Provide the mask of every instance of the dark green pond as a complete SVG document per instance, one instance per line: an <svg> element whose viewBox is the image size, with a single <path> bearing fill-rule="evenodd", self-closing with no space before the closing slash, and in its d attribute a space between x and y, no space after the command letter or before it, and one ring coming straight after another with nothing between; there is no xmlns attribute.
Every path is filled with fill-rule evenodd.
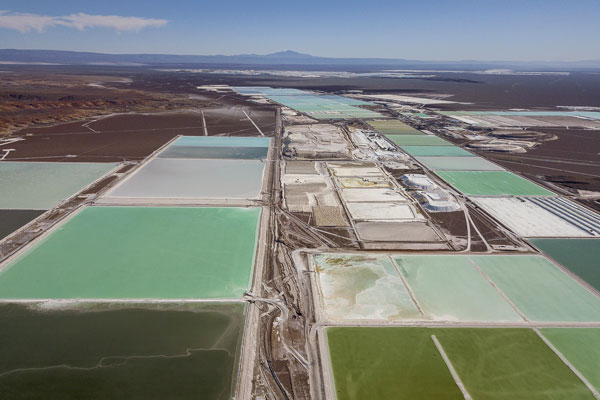
<svg viewBox="0 0 600 400"><path fill-rule="evenodd" d="M245 309L243 304L207 303L199 304L90 305L80 305L68 308L46 310L41 306L0 305L0 399L227 399L231 397L237 369Z"/></svg>

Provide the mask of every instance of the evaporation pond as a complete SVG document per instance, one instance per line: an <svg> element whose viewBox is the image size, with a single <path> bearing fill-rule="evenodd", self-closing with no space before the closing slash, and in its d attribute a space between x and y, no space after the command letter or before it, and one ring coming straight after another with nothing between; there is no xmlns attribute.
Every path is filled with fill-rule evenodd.
<svg viewBox="0 0 600 400"><path fill-rule="evenodd" d="M398 120L370 120L365 122L369 124L375 129L385 135L391 134L404 135L422 135L424 133Z"/></svg>
<svg viewBox="0 0 600 400"><path fill-rule="evenodd" d="M190 159L155 158L126 180L112 190L107 196L123 198L189 198L193 199L222 198L251 199L259 197L262 185L262 180L265 163L259 160Z"/></svg>
<svg viewBox="0 0 600 400"><path fill-rule="evenodd" d="M378 327L333 327L326 330L337 400L354 400L365 399L374 400L407 399L416 400L420 399L455 400L464 399L426 329Z"/></svg>
<svg viewBox="0 0 600 400"><path fill-rule="evenodd" d="M327 335L337 400L378 399L461 399L465 398L456 384L440 351L445 353L470 397L475 400L539 400L552 399L569 400L573 399L594 400L593 394L544 342L531 329L475 328L351 327L327 328Z"/></svg>
<svg viewBox="0 0 600 400"><path fill-rule="evenodd" d="M267 155L270 139L259 137L226 137L204 136L185 136L179 138L166 149L160 153L158 157L163 158L217 159L265 159Z"/></svg>
<svg viewBox="0 0 600 400"><path fill-rule="evenodd" d="M419 156L438 156L461 157L475 157L475 155L457 146L439 145L419 145L415 146L409 145L401 145L402 150L414 157Z"/></svg>
<svg viewBox="0 0 600 400"><path fill-rule="evenodd" d="M431 135L386 135L387 139L399 146L453 146L451 143L437 136Z"/></svg>
<svg viewBox="0 0 600 400"><path fill-rule="evenodd" d="M16 210L0 210L0 240L9 235L18 229L25 225L45 212L44 210Z"/></svg>
<svg viewBox="0 0 600 400"><path fill-rule="evenodd" d="M597 390L600 390L600 328L542 328L541 332L567 359Z"/></svg>
<svg viewBox="0 0 600 400"><path fill-rule="evenodd" d="M584 384L537 335L532 329L498 328L437 328L431 329L442 347L473 400L544 400L551 399L555 400L594 399L593 394Z"/></svg>
<svg viewBox="0 0 600 400"><path fill-rule="evenodd" d="M501 171L503 168L481 157L415 157L418 161L429 169L436 171L442 171L446 170L451 171L457 171L461 170L472 171Z"/></svg>
<svg viewBox="0 0 600 400"><path fill-rule="evenodd" d="M130 207L88 207L81 211L0 270L0 298L31 299L85 298L92 299L142 299L239 298L249 287L253 266L260 212L260 208Z"/></svg>
<svg viewBox="0 0 600 400"><path fill-rule="evenodd" d="M335 320L343 320L382 319L386 320L403 319L419 319L419 313L407 290L389 258L367 255L322 254L314 256L315 268L318 274L322 298L322 307L329 318Z"/></svg>
<svg viewBox="0 0 600 400"><path fill-rule="evenodd" d="M75 194L113 169L118 164L110 163L74 163L52 162L12 162L2 161L0 165L0 185L2 192L0 199L0 209L23 209L44 210L53 208L61 202Z"/></svg>
<svg viewBox="0 0 600 400"><path fill-rule="evenodd" d="M597 290L600 291L600 239L561 239L545 238L543 239L529 239L533 244L546 254L573 272Z"/></svg>
<svg viewBox="0 0 600 400"><path fill-rule="evenodd" d="M479 267L511 301L529 321L542 322L600 322L600 299L542 256L528 255L501 255L487 256L473 255L469 256Z"/></svg>
<svg viewBox="0 0 600 400"><path fill-rule="evenodd" d="M101 304L69 303L59 308L42 304L19 305L15 304L0 305L0 391L2 400L23 399L53 399L70 400L89 399L191 399L224 400L231 398L235 387L243 328L245 309L244 304L211 302L199 304Z"/></svg>
<svg viewBox="0 0 600 400"><path fill-rule="evenodd" d="M538 185L510 172L504 171L438 171L437 174L443 179L463 194L470 195L492 196L497 195L534 196L553 196L555 194Z"/></svg>
<svg viewBox="0 0 600 400"><path fill-rule="evenodd" d="M399 272L407 283L426 315L435 320L460 321L509 321L522 322L521 318L474 266L468 256L458 255L406 255L393 257Z"/></svg>

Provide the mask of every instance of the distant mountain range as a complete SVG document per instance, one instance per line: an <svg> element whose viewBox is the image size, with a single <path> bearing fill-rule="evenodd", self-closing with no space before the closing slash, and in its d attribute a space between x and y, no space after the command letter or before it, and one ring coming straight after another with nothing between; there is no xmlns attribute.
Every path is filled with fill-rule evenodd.
<svg viewBox="0 0 600 400"><path fill-rule="evenodd" d="M541 69L600 69L600 60L591 60L567 62L543 62L487 61L466 60L460 61L427 61L384 58L341 58L319 57L288 50L265 55L250 54L232 55L181 55L159 54L111 54L87 52L48 50L34 50L0 49L0 63L24 63L84 65L147 65L151 66L205 64L261 66L263 65L346 66L375 66L391 68L412 68L435 69L441 68L454 69L464 69L517 68L521 70Z"/></svg>

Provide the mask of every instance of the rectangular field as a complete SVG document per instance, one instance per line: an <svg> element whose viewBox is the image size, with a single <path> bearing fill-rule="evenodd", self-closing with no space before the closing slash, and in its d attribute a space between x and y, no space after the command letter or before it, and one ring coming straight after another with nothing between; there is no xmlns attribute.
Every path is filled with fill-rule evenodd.
<svg viewBox="0 0 600 400"><path fill-rule="evenodd" d="M429 135L394 135L390 134L384 136L398 146L431 146L435 145L440 146L453 146L451 143L437 136Z"/></svg>
<svg viewBox="0 0 600 400"><path fill-rule="evenodd" d="M116 167L115 163L75 163L41 162L9 162L5 161L0 163L0 185L3 189L0 198L0 209L18 209L45 210L53 208L66 199L72 196Z"/></svg>
<svg viewBox="0 0 600 400"><path fill-rule="evenodd" d="M503 168L481 157L415 157L418 161L429 169L436 171L458 171L462 170L469 171L501 171Z"/></svg>
<svg viewBox="0 0 600 400"><path fill-rule="evenodd" d="M58 399L65 400L88 399L193 399L221 400L231 398L235 389L245 312L245 304L212 302L200 304L133 304L113 303L109 304L71 303L58 308L49 308L41 304L16 305L8 304L0 305L0 329L2 336L0 343L0 390L3 400L20 399Z"/></svg>
<svg viewBox="0 0 600 400"><path fill-rule="evenodd" d="M470 257L479 267L510 300L528 320L538 322L600 322L600 298L595 296L561 270L543 257L539 256L509 256L505 255L489 256L474 255Z"/></svg>
<svg viewBox="0 0 600 400"><path fill-rule="evenodd" d="M145 165L141 169L110 191L106 196L112 198L147 198L170 199L176 198L193 199L213 199L217 198L248 199L258 198L261 192L263 173L265 163L258 160L179 159L167 158L155 158Z"/></svg>
<svg viewBox="0 0 600 400"><path fill-rule="evenodd" d="M401 220L424 219L424 218L411 204L397 203L386 203L382 202L376 203L352 202L346 204L351 217L355 220Z"/></svg>
<svg viewBox="0 0 600 400"><path fill-rule="evenodd" d="M452 255L406 255L393 257L399 272L403 277L426 315L433 320L458 321L523 321L520 317L485 278L474 267L468 257Z"/></svg>
<svg viewBox="0 0 600 400"><path fill-rule="evenodd" d="M336 395L338 400L373 399L465 399L451 373L447 363L451 363L470 398L477 400L490 400L511 399L520 400L565 399L594 399L593 394L544 342L531 329L485 328L449 328L335 327L326 330ZM442 351L447 356L448 362L442 356Z"/></svg>
<svg viewBox="0 0 600 400"><path fill-rule="evenodd" d="M366 254L356 255L334 254L316 255L313 259L320 281L320 290L322 307L328 318L334 320L360 320L377 318L385 320L402 319L419 319L419 313L407 290L389 258Z"/></svg>
<svg viewBox="0 0 600 400"><path fill-rule="evenodd" d="M162 299L239 298L249 287L253 268L260 212L259 208L88 207L76 215L0 270L0 298L7 299Z"/></svg>
<svg viewBox="0 0 600 400"><path fill-rule="evenodd" d="M441 356L431 339L428 331L420 329L348 327L333 327L326 330L328 344L337 400L352 400L367 399L374 400L407 399L416 400L421 399L458 400L463 398Z"/></svg>
<svg viewBox="0 0 600 400"><path fill-rule="evenodd" d="M386 135L424 135L422 132L408 125L401 121L397 120L370 120L366 122L370 125L376 130L382 134Z"/></svg>
<svg viewBox="0 0 600 400"><path fill-rule="evenodd" d="M600 391L600 328L542 328L541 333L547 338L588 381L596 390Z"/></svg>
<svg viewBox="0 0 600 400"><path fill-rule="evenodd" d="M492 197L478 197L473 200L488 213L513 231L523 237L593 237L588 223L576 213L560 209L560 202L553 202L559 197L548 197L549 202L547 206L535 197L510 197L506 198Z"/></svg>
<svg viewBox="0 0 600 400"><path fill-rule="evenodd" d="M555 194L532 182L510 172L504 171L440 171L435 173L457 190L465 195L484 196L512 195L519 196L554 196Z"/></svg>
<svg viewBox="0 0 600 400"><path fill-rule="evenodd" d="M475 157L475 155L457 146L439 145L428 145L408 146L404 145L400 147L404 151L414 157L420 156L431 157L429 156L441 157L439 156L448 157Z"/></svg>
<svg viewBox="0 0 600 400"><path fill-rule="evenodd" d="M597 290L600 291L600 269L599 265L600 255L600 239L594 239L592 238L586 239L542 238L530 239L530 241L533 245L577 275Z"/></svg>
<svg viewBox="0 0 600 400"><path fill-rule="evenodd" d="M157 156L161 158L179 158L202 159L265 159L267 155L270 139L259 137L228 137L206 136L183 136L178 139Z"/></svg>
<svg viewBox="0 0 600 400"><path fill-rule="evenodd" d="M374 320L420 320L458 322L521 322L525 319L535 322L600 322L600 299L543 257L535 255L507 255L411 254L387 256L383 255L374 256L367 253L317 255L313 257L317 280L316 292L320 294L323 313L337 320L351 319ZM393 300L400 298L405 299L404 293L410 293L415 304ZM414 312L415 305L420 313Z"/></svg>

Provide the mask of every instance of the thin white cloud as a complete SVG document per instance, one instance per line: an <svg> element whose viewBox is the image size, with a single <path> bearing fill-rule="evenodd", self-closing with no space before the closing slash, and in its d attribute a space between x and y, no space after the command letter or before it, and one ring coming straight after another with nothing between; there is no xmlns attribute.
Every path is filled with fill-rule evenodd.
<svg viewBox="0 0 600 400"><path fill-rule="evenodd" d="M41 32L47 28L61 26L84 30L90 28L106 28L113 29L119 32L126 31L139 31L142 29L150 27L161 27L167 24L168 21L163 19L110 15L92 15L83 13L79 13L62 16L50 16L27 13L15 13L4 10L0 10L0 28L16 30L22 33L34 31Z"/></svg>

